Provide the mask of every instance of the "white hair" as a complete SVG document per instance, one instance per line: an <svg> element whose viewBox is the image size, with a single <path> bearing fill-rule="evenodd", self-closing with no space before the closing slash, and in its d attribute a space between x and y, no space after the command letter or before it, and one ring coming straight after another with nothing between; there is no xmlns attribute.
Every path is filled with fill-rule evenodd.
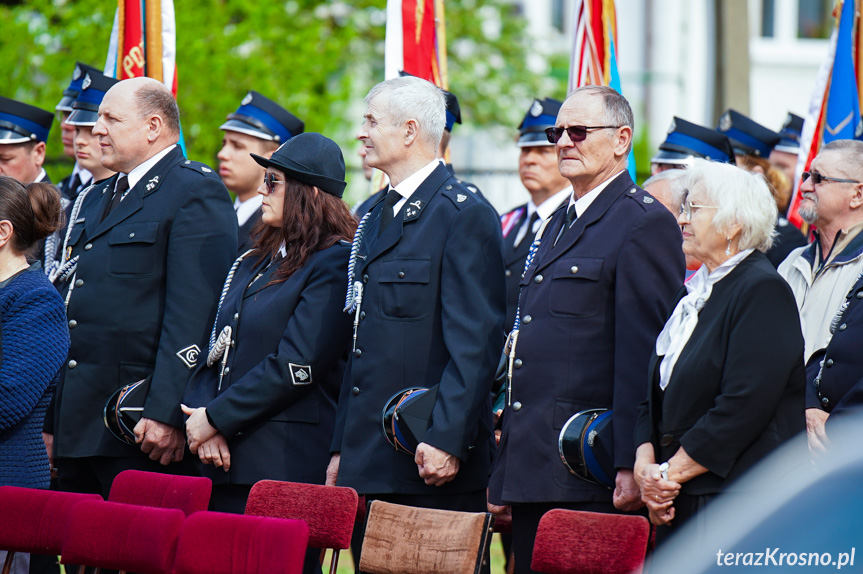
<svg viewBox="0 0 863 574"><path fill-rule="evenodd" d="M388 111L391 120L399 125L411 119L415 119L419 126L419 136L421 140L437 148L443 134L446 123L446 99L443 91L430 82L416 77L407 76L388 80L375 85L369 92L365 99L367 104L379 96L384 95L389 96Z"/></svg>
<svg viewBox="0 0 863 574"><path fill-rule="evenodd" d="M733 165L696 158L686 171L685 190L686 194L699 185L705 191L711 205L718 207L712 223L717 232L724 234L734 224L741 225L741 234L738 245L739 250L753 248L765 252L771 247L775 234L774 229L778 213L775 200L763 175L751 173Z"/></svg>
<svg viewBox="0 0 863 574"><path fill-rule="evenodd" d="M686 175L686 170L682 169L667 169L651 176L643 182L642 186L643 188L655 183L662 181L669 180L673 182L678 181Z"/></svg>

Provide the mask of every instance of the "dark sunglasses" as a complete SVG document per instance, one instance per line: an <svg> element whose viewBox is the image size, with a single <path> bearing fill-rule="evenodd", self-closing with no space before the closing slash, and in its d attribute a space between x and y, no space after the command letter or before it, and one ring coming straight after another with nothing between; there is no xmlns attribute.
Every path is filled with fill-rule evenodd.
<svg viewBox="0 0 863 574"><path fill-rule="evenodd" d="M802 177L802 181L805 182L811 177L813 185L817 185L825 181L831 182L850 183L858 184L860 182L853 180L829 177L821 175L820 173L814 172L803 172Z"/></svg>
<svg viewBox="0 0 863 574"><path fill-rule="evenodd" d="M621 126L590 126L576 125L564 128L560 127L550 127L545 130L549 142L555 144L560 140L565 130L572 142L580 142L585 140L589 132L593 130L606 129L616 129Z"/></svg>
<svg viewBox="0 0 863 574"><path fill-rule="evenodd" d="M272 194L275 192L275 188L276 184L286 183L284 181L276 179L276 174L271 172L266 172L264 176L264 184L266 188L268 194Z"/></svg>

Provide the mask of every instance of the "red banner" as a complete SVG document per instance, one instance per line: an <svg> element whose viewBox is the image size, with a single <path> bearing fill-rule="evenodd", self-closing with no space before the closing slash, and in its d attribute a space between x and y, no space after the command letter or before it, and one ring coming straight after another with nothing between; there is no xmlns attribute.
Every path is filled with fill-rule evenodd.
<svg viewBox="0 0 863 574"><path fill-rule="evenodd" d="M119 4L122 35L122 41L119 45L119 52L117 76L120 80L143 76L145 60L144 47L143 18L140 0L120 0Z"/></svg>
<svg viewBox="0 0 863 574"><path fill-rule="evenodd" d="M435 16L433 0L403 0L402 5L403 57L403 70L410 74L438 84L439 78L436 64L435 43Z"/></svg>

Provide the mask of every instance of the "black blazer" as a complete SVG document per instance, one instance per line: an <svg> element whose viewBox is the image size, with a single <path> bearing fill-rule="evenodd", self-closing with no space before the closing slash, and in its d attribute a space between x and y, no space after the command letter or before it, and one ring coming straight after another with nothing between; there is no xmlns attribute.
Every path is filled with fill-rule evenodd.
<svg viewBox="0 0 863 574"><path fill-rule="evenodd" d="M611 491L571 475L560 460L557 438L564 423L575 413L588 408L614 408L614 455L616 468L633 468L635 449L632 440L637 407L645 396L644 375L653 345L685 273L680 231L672 214L646 192L634 185L626 171L611 181L554 246L554 241L563 226L567 202L552 215L533 263L521 281L522 321L517 343L510 404L504 409L502 437L489 487L489 498L496 503L611 501Z"/></svg>
<svg viewBox="0 0 863 574"><path fill-rule="evenodd" d="M694 495L717 493L783 443L805 429L803 339L795 300L790 288L762 252L754 251L713 287L712 293L699 314L698 324L678 358L669 383L664 392L659 389L659 358L654 351L651 358L649 396L640 406L635 434L636 444L653 443L657 462L668 460L682 445L690 457L710 471L683 484L683 492ZM686 294L685 289L678 294L675 304Z"/></svg>
<svg viewBox="0 0 863 574"><path fill-rule="evenodd" d="M304 266L282 282L268 285L281 259L267 267L269 257L260 263L255 252L246 257L236 271L217 320L217 335L227 324L232 327L235 347L229 351L226 371L219 390L220 363L208 368L203 358L190 380L185 397L194 406L205 406L212 423L227 437L232 463L229 473L209 465L201 465L203 474L215 482L249 485L264 479L324 484L337 401L351 335L351 319L342 312L349 247L345 241L310 256Z"/></svg>
<svg viewBox="0 0 863 574"><path fill-rule="evenodd" d="M244 253L254 245L254 237L251 236L251 232L256 223L260 220L262 212L260 207L245 223L238 228L238 249L237 254L240 255Z"/></svg>
<svg viewBox="0 0 863 574"><path fill-rule="evenodd" d="M67 311L72 342L66 368L55 396L55 453L59 457L112 456L144 456L138 446L124 444L110 434L103 423L103 409L109 396L119 387L152 376L152 383L144 407L144 417L181 428L183 421L179 407L188 379L201 351L201 336L212 324L221 287L236 253L237 221L227 190L212 168L186 159L177 146L149 170L102 222L102 216L114 190L117 175L96 184L85 198L71 236L72 256L80 256Z"/></svg>
<svg viewBox="0 0 863 574"><path fill-rule="evenodd" d="M341 453L338 483L365 493L440 494L472 492L486 488L490 457L488 436L491 420L490 392L503 341L505 302L499 221L495 212L476 195L458 184L442 164L425 179L380 237L376 237L383 201L373 207L359 251L355 277L365 285L355 351L351 355L341 391L332 451ZM440 487L426 485L419 476L412 456L397 451L386 442L382 429L381 412L391 395L411 386L429 387L440 384L431 426L422 441L456 456L462 461L456 479Z"/></svg>

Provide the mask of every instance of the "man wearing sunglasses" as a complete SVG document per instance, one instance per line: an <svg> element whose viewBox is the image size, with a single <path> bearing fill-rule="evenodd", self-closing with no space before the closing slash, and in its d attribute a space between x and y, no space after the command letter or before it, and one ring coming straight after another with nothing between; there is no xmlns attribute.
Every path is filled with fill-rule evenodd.
<svg viewBox="0 0 863 574"><path fill-rule="evenodd" d="M234 206L238 222L238 254L242 254L251 247L254 238L250 237L252 229L261 217L262 196L256 193L265 171L251 156L250 152L268 159L281 144L304 131L304 122L271 100L255 91L249 91L235 112L227 116L227 121L219 127L224 133L222 147L217 156L219 163L219 174L224 184L235 196Z"/></svg>
<svg viewBox="0 0 863 574"><path fill-rule="evenodd" d="M493 505L511 505L515 572L529 572L535 534L540 517L552 507L602 512L635 511L642 506L632 472L635 456L633 433L637 405L646 397L648 361L674 296L683 283L684 267L680 230L672 213L632 182L626 169L634 125L630 104L612 88L588 85L573 92L560 108L555 126L547 130L548 138L556 143L559 173L571 182L574 193L552 216L541 233L540 244L521 282L518 327L511 337L509 390L503 416L503 433L490 480L489 499ZM614 491L571 474L561 461L558 449L559 432L566 420L577 412L593 408L613 409Z"/></svg>
<svg viewBox="0 0 863 574"><path fill-rule="evenodd" d="M820 350L826 348L832 337L831 325L847 294L863 270L863 195L863 142L852 140L836 140L823 147L812 163L800 187L801 199L798 212L804 220L816 227L813 244L793 250L777 269L791 286L798 304L805 344L805 359L807 363ZM817 450L824 437L824 423L828 413L807 393L807 426L811 447Z"/></svg>

